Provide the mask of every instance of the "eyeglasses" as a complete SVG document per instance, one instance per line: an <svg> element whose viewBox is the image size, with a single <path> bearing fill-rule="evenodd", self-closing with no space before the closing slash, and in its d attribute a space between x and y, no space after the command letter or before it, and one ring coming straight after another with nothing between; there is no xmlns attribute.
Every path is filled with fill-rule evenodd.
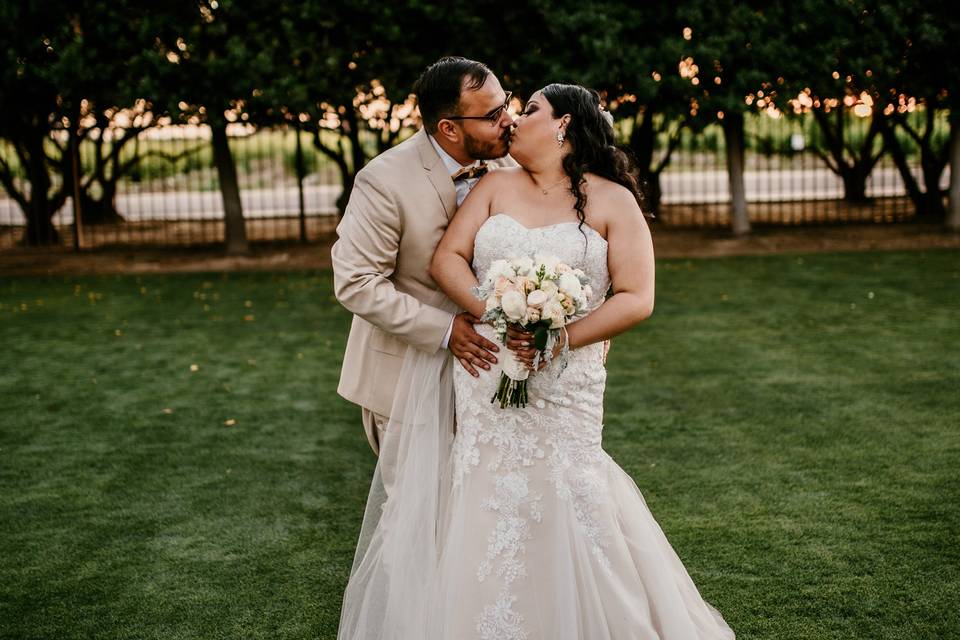
<svg viewBox="0 0 960 640"><path fill-rule="evenodd" d="M483 116L448 116L443 119L452 120L484 120L494 126L500 119L503 113L509 106L510 101L512 97L512 92L507 92L506 97L503 104L488 114Z"/></svg>

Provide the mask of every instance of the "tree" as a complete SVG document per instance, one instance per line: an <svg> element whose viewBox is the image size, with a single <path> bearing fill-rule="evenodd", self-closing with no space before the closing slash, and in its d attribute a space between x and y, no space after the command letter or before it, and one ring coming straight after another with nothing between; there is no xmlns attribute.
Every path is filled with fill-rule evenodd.
<svg viewBox="0 0 960 640"><path fill-rule="evenodd" d="M939 186L944 169L950 161L952 148L955 167L960 166L957 148L960 143L960 53L957 48L957 39L960 35L960 20L953 5L942 0L912 6L904 19L908 28L915 36L904 39L906 54L901 86L905 95L920 97L924 108L924 124L922 130L915 126L901 109L893 110L893 118L897 125L910 136L919 147L924 186L922 195L912 190L919 214L933 222L949 224L943 200L944 193ZM949 130L948 135L942 135L936 121L941 114ZM954 212L954 221L960 215ZM951 205L957 207L955 200Z"/></svg>
<svg viewBox="0 0 960 640"><path fill-rule="evenodd" d="M931 222L952 224L947 218L940 181L951 154L958 154L958 109L960 105L960 54L955 43L960 33L960 23L952 5L942 0L922 3L898 3L891 0L868 0L863 3L861 14L865 32L884 35L887 45L878 51L878 67L867 77L858 78L858 83L877 98L875 108L883 113L881 132L920 219ZM922 185L914 176L908 162L909 151L900 140L897 131L903 132L918 149L923 180ZM960 158L954 155L955 161L960 165Z"/></svg>
<svg viewBox="0 0 960 640"><path fill-rule="evenodd" d="M51 218L74 193L74 163L84 142L93 146L94 155L88 171L76 166L83 221L92 223L119 219L114 203L117 182L136 165L140 158L137 154L122 160L122 150L142 131L155 123L147 103L137 100L137 79L149 74L148 61L143 55L142 36L132 19L145 9L133 1L107 2L90 0L77 3L0 3L0 31L4 61L0 75L0 137L8 142L16 159L0 156L0 183L25 213L27 228L22 242L29 245L56 244L60 240ZM112 126L117 116L130 119L122 129ZM16 176L23 170L28 188Z"/></svg>
<svg viewBox="0 0 960 640"><path fill-rule="evenodd" d="M288 45L279 38L279 19L276 3L259 0L199 0L193 3L156 6L147 17L155 36L153 54L163 65L156 81L149 89L160 109L182 122L206 123L210 128L214 161L218 174L225 217L226 251L232 255L249 252L235 162L229 145L228 126L233 122L254 124L261 120L268 105L261 98L264 87L285 70L276 68L277 49Z"/></svg>
<svg viewBox="0 0 960 640"><path fill-rule="evenodd" d="M841 0L815 1L810 0L786 4L781 8L786 50L782 51L778 66L785 82L776 102L778 107L787 114L812 114L823 139L811 145L812 150L843 183L845 200L852 203L867 202L866 189L867 179L884 153L882 112L868 108L864 100L873 105L874 97L858 92L852 79L863 77L879 64L873 48L864 44L880 34L865 34L862 22L861 8L858 3ZM863 118L869 118L866 132L859 138L851 128L851 123L861 122Z"/></svg>
<svg viewBox="0 0 960 640"><path fill-rule="evenodd" d="M768 109L785 81L777 72L776 67L784 50L784 24L779 13L783 5L755 1L716 0L709 3L692 3L685 5L691 29L686 49L687 54L680 62L681 75L700 90L692 105L692 110L715 114L723 129L731 197L732 231L738 235L749 233L751 228L747 210L744 182L744 122L747 111Z"/></svg>
<svg viewBox="0 0 960 640"><path fill-rule="evenodd" d="M653 211L658 210L662 194L659 177L669 164L673 154L680 143L684 128L699 130L706 124L706 119L694 108L695 88L678 70L678 62L683 58L684 36L689 30L676 6L658 3L630 6L618 4L624 9L613 14L621 27L613 38L593 40L606 44L605 51L593 56L599 61L614 61L616 73L608 75L606 86L612 110L631 121L626 143L637 161L647 206ZM601 67L596 73L599 84L603 72ZM661 139L665 139L665 146L661 148Z"/></svg>
<svg viewBox="0 0 960 640"><path fill-rule="evenodd" d="M343 189L337 201L340 212L344 209L357 172L373 157L397 143L405 127L415 124L413 101L408 99L412 82L435 54L440 57L430 30L438 35L444 32L431 17L428 3L420 9L365 0L349 3L329 3L318 0L306 0L301 3L279 8L282 39L288 46L278 52L277 66L284 69L283 76L274 79L267 90L283 119L301 124L311 133L313 146L335 164L340 172Z"/></svg>
<svg viewBox="0 0 960 640"><path fill-rule="evenodd" d="M525 30L540 24L535 5L513 6L483 0L465 6L427 0L388 4L370 0L348 3L329 3L318 0L306 0L300 4L277 7L286 49L279 50L277 66L286 70L265 89L284 121L301 123L312 135L313 146L337 165L344 188L336 203L343 212L357 172L372 158L397 143L405 132L420 123L411 94L414 81L430 63L445 55L460 55L484 61L501 77L505 86L514 89L526 78L514 77L512 65L521 54L528 54L530 45ZM344 25L359 25L363 28L348 28Z"/></svg>
<svg viewBox="0 0 960 640"><path fill-rule="evenodd" d="M0 180L8 194L18 203L27 220L27 228L23 243L30 245L56 244L60 238L50 219L66 200L67 193L63 185L56 188L51 177L46 145L53 127L51 120L58 111L56 84L49 81L50 69L56 65L60 57L59 47L64 36L62 23L55 31L48 22L51 17L27 4L3 3L0 8L0 40L4 57L0 72L0 136L10 144L29 185L29 190L23 189L16 181L17 173L13 159L0 156Z"/></svg>

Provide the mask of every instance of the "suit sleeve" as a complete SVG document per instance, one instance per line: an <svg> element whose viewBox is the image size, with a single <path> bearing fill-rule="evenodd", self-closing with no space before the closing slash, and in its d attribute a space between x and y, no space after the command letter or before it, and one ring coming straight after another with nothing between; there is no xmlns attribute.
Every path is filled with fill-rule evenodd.
<svg viewBox="0 0 960 640"><path fill-rule="evenodd" d="M397 290L389 277L395 272L402 228L401 220L396 201L385 185L361 171L357 176L344 216L337 228L338 238L331 251L336 297L345 308L384 331L427 353L434 353L439 349L453 317L451 313L423 303L413 296Z"/></svg>

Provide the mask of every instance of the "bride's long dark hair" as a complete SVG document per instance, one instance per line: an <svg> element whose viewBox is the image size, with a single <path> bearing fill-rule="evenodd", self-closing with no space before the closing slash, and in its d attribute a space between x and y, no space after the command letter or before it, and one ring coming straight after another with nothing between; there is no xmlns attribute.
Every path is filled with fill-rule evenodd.
<svg viewBox="0 0 960 640"><path fill-rule="evenodd" d="M587 201L587 196L582 187L585 182L584 174L589 172L618 183L629 190L643 211L644 207L636 164L632 156L616 145L611 117L601 109L599 92L579 85L554 83L544 87L541 92L551 105L554 119L570 113L571 118L565 133L566 140L570 142L571 152L564 156L562 162L564 170L570 178L570 191L576 199L575 207L581 227L585 221L584 211ZM648 218L653 216L645 213Z"/></svg>

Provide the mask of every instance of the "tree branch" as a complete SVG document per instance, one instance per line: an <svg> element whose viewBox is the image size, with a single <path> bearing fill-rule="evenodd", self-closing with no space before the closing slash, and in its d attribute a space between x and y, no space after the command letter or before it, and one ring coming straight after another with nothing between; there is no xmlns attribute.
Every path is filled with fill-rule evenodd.
<svg viewBox="0 0 960 640"><path fill-rule="evenodd" d="M25 213L29 207L29 203L24 194L16 188L15 179L13 172L4 158L0 155L0 182L9 196L15 200Z"/></svg>
<svg viewBox="0 0 960 640"><path fill-rule="evenodd" d="M681 138L681 133L684 127L683 122L676 128L675 132L668 137L668 143L666 152L664 156L653 171L654 174L659 175L668 165L671 157L674 151L679 145Z"/></svg>
<svg viewBox="0 0 960 640"><path fill-rule="evenodd" d="M816 155L826 164L831 171L837 175L841 175L840 169L838 164L835 164L833 158L817 146L812 146L811 148Z"/></svg>
<svg viewBox="0 0 960 640"><path fill-rule="evenodd" d="M343 174L346 175L348 171L345 158L345 151L342 144L342 138L339 138L340 144L340 153L324 144L320 136L321 128L317 125L313 130L312 142L315 148L335 162Z"/></svg>

